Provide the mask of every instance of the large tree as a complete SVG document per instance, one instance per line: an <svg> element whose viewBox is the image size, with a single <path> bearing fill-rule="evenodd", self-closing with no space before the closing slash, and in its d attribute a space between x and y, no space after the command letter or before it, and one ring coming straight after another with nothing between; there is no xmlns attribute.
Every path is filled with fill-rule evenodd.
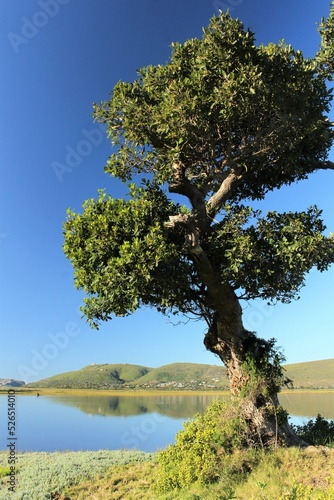
<svg viewBox="0 0 334 500"><path fill-rule="evenodd" d="M65 227L64 252L74 266L76 287L87 292L83 311L91 325L96 327L113 316L126 316L142 306L154 307L165 314L182 314L206 320L208 327L204 340L205 347L219 357L227 368L232 394L244 397L244 410L264 439L270 440L277 430L277 393L285 380L281 365L282 357L275 349L273 340L262 340L243 326L241 301L258 298L288 303L299 294L307 272L315 266L322 272L334 261L334 240L325 236L320 210L314 206L302 212L270 212L264 215L250 206L254 200L262 200L268 192L304 179L317 170L334 168L327 157L334 138L333 125L328 118L332 96L328 83L333 72L334 6L333 1L330 16L319 24L321 43L315 58L309 58L283 42L257 46L252 32L228 14L213 17L201 38L173 44L171 59L164 65L145 67L138 72L138 78L131 83L120 81L114 88L110 100L94 105L94 119L107 125L108 135L115 149L105 168L106 172L129 183L129 198L116 199L101 191L98 198L85 201L81 214L69 211ZM289 435L285 421L278 431ZM184 204L175 202L183 197Z"/></svg>

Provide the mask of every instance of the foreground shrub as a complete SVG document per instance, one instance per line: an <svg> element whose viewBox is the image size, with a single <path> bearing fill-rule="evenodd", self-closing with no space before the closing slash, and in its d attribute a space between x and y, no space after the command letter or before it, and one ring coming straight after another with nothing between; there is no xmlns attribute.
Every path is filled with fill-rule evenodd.
<svg viewBox="0 0 334 500"><path fill-rule="evenodd" d="M241 479L243 474L250 471L256 462L256 455L248 449L248 430L247 423L240 415L240 408L236 402L223 402L218 400L213 402L203 415L197 415L195 419L184 424L184 430L176 434L176 443L158 454L159 468L159 477L157 485L158 491L165 492L175 489L185 488L196 482L211 483L221 480L230 481L237 477Z"/></svg>
<svg viewBox="0 0 334 500"><path fill-rule="evenodd" d="M302 439L309 444L314 446L320 445L327 446L334 445L334 421L328 421L318 414L315 420L309 420L305 425L297 426L292 425L295 433Z"/></svg>

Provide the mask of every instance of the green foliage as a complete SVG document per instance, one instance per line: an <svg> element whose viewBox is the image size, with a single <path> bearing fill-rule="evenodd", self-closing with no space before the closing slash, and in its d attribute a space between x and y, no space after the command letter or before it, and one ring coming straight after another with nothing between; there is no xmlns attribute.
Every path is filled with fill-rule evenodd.
<svg viewBox="0 0 334 500"><path fill-rule="evenodd" d="M242 365L242 369L245 375L246 381L241 391L241 397L251 396L251 399L256 401L259 396L266 397L270 397L280 391L284 385L288 385L292 382L284 375L284 369L281 364L285 361L284 355L275 348L276 339L270 339L267 341L258 338L250 332L247 347L247 351L245 355L245 360Z"/></svg>
<svg viewBox="0 0 334 500"><path fill-rule="evenodd" d="M322 124L322 112L327 109L330 97L323 78L316 74L312 60L303 57L302 53L283 43L256 47L254 34L244 28L241 22L221 13L219 17L213 17L201 40L194 38L182 44L174 43L170 63L142 68L139 72L139 78L132 83L119 82L114 88L111 100L95 106L95 119L108 124L108 132L113 144L119 145L118 152L111 155L106 170L113 175L129 180L134 172L152 173L161 184L172 180L172 163L180 159L186 163L188 175L200 188L206 186L209 172L211 191L216 191L220 185L218 160L224 159L222 166L231 161L247 172L247 177L236 190L234 198L262 198L267 191L288 182L306 177L305 162L309 159L324 159L331 144Z"/></svg>
<svg viewBox="0 0 334 500"><path fill-rule="evenodd" d="M165 450L159 453L158 458L160 467L157 489L161 492L185 488L197 482L202 483L211 483L233 477L241 478L243 474L250 470L256 462L256 457L249 452L245 454L244 450L247 446L247 424L240 415L238 406L231 403L225 403L219 400L212 403L203 415L198 415L194 420L184 423L184 430L177 434L175 445L171 445Z"/></svg>
<svg viewBox="0 0 334 500"><path fill-rule="evenodd" d="M98 321L110 319L110 313L123 316L133 312L142 305L155 306L163 312L176 307L185 312L189 309L196 292L192 294L193 282L193 273L191 263L180 257L180 249L183 243L180 233L169 234L163 224L169 216L176 213L178 207L168 200L158 187L147 182L144 187L137 188L131 184L130 189L132 198L128 200L114 199L101 191L97 201L90 199L83 204L83 213L79 216L69 210L67 222L64 224L65 234L64 252L71 261L75 270L75 283L77 288L81 288L90 296L84 299L85 305L82 309L93 327L98 327Z"/></svg>
<svg viewBox="0 0 334 500"><path fill-rule="evenodd" d="M232 283L235 288L242 288L249 299L261 296L264 299L288 302L297 295L304 283L305 274L315 265L321 271L325 270L334 259L334 241L323 236L325 227L320 218L322 212L315 207L310 207L307 211L299 213L290 212L286 213L268 212L266 217L261 217L261 211L254 211L249 207L239 205L235 207L229 206L224 207L223 218L221 222L214 227L208 237L208 244L207 251L220 271L222 278ZM256 224L252 224L255 218Z"/></svg>
<svg viewBox="0 0 334 500"><path fill-rule="evenodd" d="M10 467L8 467L0 466L0 478L7 476L9 476L10 472Z"/></svg>
<svg viewBox="0 0 334 500"><path fill-rule="evenodd" d="M327 19L323 18L319 24L318 29L321 38L321 42L320 49L317 54L315 60L317 65L317 69L321 75L327 77L329 81L333 81L334 65L334 1L332 0L331 5L330 14Z"/></svg>
<svg viewBox="0 0 334 500"><path fill-rule="evenodd" d="M107 125L108 135L114 147L105 171L127 182L139 175L145 180L142 188L130 183L130 200L114 199L101 192L97 200L86 200L82 215L69 211L65 229L64 251L75 269L75 285L86 293L84 313L93 327L115 315L126 316L142 306L151 306L164 313L191 313L206 319L212 315L208 302L206 283L191 252L200 245L221 283L227 284L245 299L258 297L285 302L297 297L306 273L315 265L322 272L334 261L334 240L323 236L325 228L320 218L321 212L315 207L300 213L269 213L265 216L241 204L242 200L263 199L267 192L306 178L318 168L323 168L333 141L333 134L327 116L333 96L326 84L331 65L333 8L329 18L320 25L322 47L315 59L304 58L301 52L282 42L256 46L253 32L245 29L241 22L224 13L212 18L201 39L193 38L183 44L173 43L171 58L166 64L142 68L132 83L119 81L114 88L110 100L94 105L94 118ZM165 189L186 197L187 206L179 206L166 196Z"/></svg>
<svg viewBox="0 0 334 500"><path fill-rule="evenodd" d="M304 425L292 426L296 434L309 444L317 446L321 445L325 446L334 445L334 421L328 421L318 414L315 420L310 420Z"/></svg>

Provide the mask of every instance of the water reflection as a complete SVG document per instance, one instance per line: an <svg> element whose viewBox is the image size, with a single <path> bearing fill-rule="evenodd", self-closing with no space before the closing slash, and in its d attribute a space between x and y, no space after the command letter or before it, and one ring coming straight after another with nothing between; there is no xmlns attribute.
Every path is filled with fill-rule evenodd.
<svg viewBox="0 0 334 500"><path fill-rule="evenodd" d="M171 394L161 395L152 395L138 396L134 395L128 396L92 396L68 395L47 397L51 402L68 406L76 407L83 412L91 415L114 416L122 416L139 415L147 413L158 413L167 416L171 418L182 419L190 418L199 412L203 412L213 399L229 396L218 394L216 395L175 395Z"/></svg>
<svg viewBox="0 0 334 500"><path fill-rule="evenodd" d="M156 451L175 441L175 434L181 429L184 421L193 417L195 413L203 412L213 399L229 395L179 395L168 393L162 395L130 396L86 396L75 395L53 396L17 396L17 442L19 451L48 451L116 449L139 449L145 451ZM315 418L319 412L326 419L334 419L334 392L322 393L302 393L292 392L280 396L281 403L293 417L292 422L297 425L307 418ZM5 396L0 396L0 421L6 421L6 411ZM6 449L5 425L3 428L0 441L0 449Z"/></svg>
<svg viewBox="0 0 334 500"><path fill-rule="evenodd" d="M287 410L290 415L314 419L318 414L327 419L334 419L334 392L296 392L291 392L279 395L279 399L282 406Z"/></svg>
<svg viewBox="0 0 334 500"><path fill-rule="evenodd" d="M92 396L68 395L47 397L50 401L54 403L78 408L81 412L91 415L114 416L122 416L139 415L152 413L156 413L177 419L185 419L193 417L197 413L202 413L211 402L211 401L218 398L223 399L228 399L229 395L225 394L217 393L217 395L175 395L166 393L166 395L124 396ZM330 419L334 419L334 392L291 392L279 394L279 398L282 405L291 415L315 418L319 413L325 418Z"/></svg>

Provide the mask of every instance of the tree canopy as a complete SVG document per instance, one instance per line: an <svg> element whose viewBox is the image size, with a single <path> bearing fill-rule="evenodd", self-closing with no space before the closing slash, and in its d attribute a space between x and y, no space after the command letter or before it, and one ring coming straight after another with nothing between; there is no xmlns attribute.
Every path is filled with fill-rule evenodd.
<svg viewBox="0 0 334 500"><path fill-rule="evenodd" d="M268 192L307 178L314 170L334 168L328 157L334 135L328 116L332 99L332 90L327 86L333 72L333 2L330 17L319 24L321 40L320 49L314 58L305 58L301 52L282 42L256 46L253 33L228 14L213 17L201 38L173 44L171 58L166 64L141 68L134 82L119 82L114 88L110 100L94 105L94 118L107 126L107 132L114 148L104 171L129 183L129 199L116 199L101 191L98 198L85 201L81 215L69 210L65 227L64 251L75 269L75 285L86 292L84 313L93 327L114 315L124 315L134 312L139 306L152 306L163 312L192 313L209 321L216 309L210 283L211 272L240 299L261 298L286 302L297 296L308 271L315 265L322 272L334 261L334 241L324 235L325 227L321 219L321 210L314 206L302 212L268 213L264 215L251 207L252 201L263 199ZM173 193L185 196L184 206L173 201Z"/></svg>

